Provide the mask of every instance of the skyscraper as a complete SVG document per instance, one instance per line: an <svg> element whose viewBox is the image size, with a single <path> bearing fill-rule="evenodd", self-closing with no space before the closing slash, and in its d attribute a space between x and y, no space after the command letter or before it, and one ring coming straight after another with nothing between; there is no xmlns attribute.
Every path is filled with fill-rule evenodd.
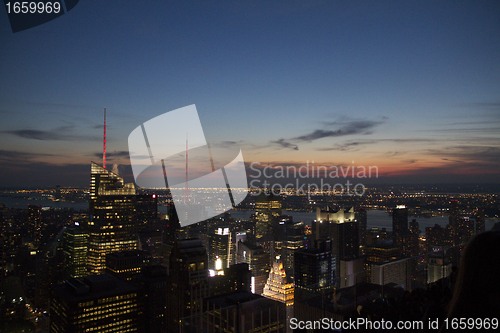
<svg viewBox="0 0 500 333"><path fill-rule="evenodd" d="M200 239L185 239L176 241L170 256L170 263L169 276L167 286L167 324L168 332L177 332L181 331L186 327L196 327L197 321L201 320L201 315L203 307L203 299L208 296L208 273L207 252Z"/></svg>
<svg viewBox="0 0 500 333"><path fill-rule="evenodd" d="M31 236L33 240L33 244L37 247L38 247L41 241L42 233L42 224L41 207L39 206L33 205L29 205L28 208L28 217L29 223L31 230Z"/></svg>
<svg viewBox="0 0 500 333"><path fill-rule="evenodd" d="M280 256L287 274L287 276L293 278L293 267L294 263L293 256L295 252L304 247L305 240L304 229L304 222L294 222L292 216L280 216L273 225L273 232L274 236L271 257Z"/></svg>
<svg viewBox="0 0 500 333"><path fill-rule="evenodd" d="M286 306L286 313L287 323L293 316L294 292L294 286L293 282L289 282L284 268L283 263L278 256L274 261L270 271L269 276L263 291L262 296L266 297L285 304ZM292 332L292 330L287 326L287 332Z"/></svg>
<svg viewBox="0 0 500 333"><path fill-rule="evenodd" d="M258 294L262 294L264 286L268 277L270 266L270 260L269 253L265 252L262 246L256 245L250 242L244 242L240 241L237 247L238 251L237 256L237 263L247 263L251 271L251 292Z"/></svg>
<svg viewBox="0 0 500 333"><path fill-rule="evenodd" d="M87 257L88 235L87 231L83 230L84 229L78 225L67 227L63 234L63 249L65 268L67 274L71 277L75 278L87 275Z"/></svg>
<svg viewBox="0 0 500 333"><path fill-rule="evenodd" d="M407 245L409 232L408 225L408 208L404 205L398 205L393 209L392 214L393 236L394 246L401 250L402 255L407 255L407 250L408 252Z"/></svg>
<svg viewBox="0 0 500 333"><path fill-rule="evenodd" d="M286 304L287 308L288 307L292 306L294 302L294 288L293 284L288 281L284 267L281 259L277 258L274 262L269 274L269 277L265 285L264 290L262 295L268 298L270 298Z"/></svg>
<svg viewBox="0 0 500 333"><path fill-rule="evenodd" d="M282 205L280 200L278 196L274 195L273 193L269 194L262 193L256 198L255 205L256 229L256 237L258 241L264 237L270 237L272 233L272 224L273 220L278 218L281 214L282 210Z"/></svg>
<svg viewBox="0 0 500 333"><path fill-rule="evenodd" d="M141 288L143 299L143 306L145 323L145 332L150 333L165 333L169 332L166 327L167 291L167 272L165 267L160 265L156 265L152 266L147 266L142 268L141 273L137 281Z"/></svg>
<svg viewBox="0 0 500 333"><path fill-rule="evenodd" d="M408 244L408 255L411 257L417 257L419 253L419 238L420 234L419 223L415 220L417 219L413 219L410 223L409 231Z"/></svg>
<svg viewBox="0 0 500 333"><path fill-rule="evenodd" d="M92 162L91 167L90 202L90 216L88 228L89 232L88 263L90 273L101 273L105 268L106 255L110 253L127 250L136 250L138 246L136 211L136 193L134 184L128 183L126 184L120 176Z"/></svg>
<svg viewBox="0 0 500 333"><path fill-rule="evenodd" d="M358 223L358 232L359 244L361 253L364 253L364 248L366 247L367 243L367 210L363 208L362 208L355 210L355 218Z"/></svg>
<svg viewBox="0 0 500 333"><path fill-rule="evenodd" d="M335 280L336 260L332 253L330 240L323 240L321 241L316 241L315 248L311 249L302 249L294 253L294 272L295 294L295 300L300 299L304 299L311 295L331 292L335 286Z"/></svg>
<svg viewBox="0 0 500 333"><path fill-rule="evenodd" d="M449 246L433 246L432 251L428 254L427 275L427 283L432 283L437 281L450 275L452 271L452 265L450 255L451 252Z"/></svg>
<svg viewBox="0 0 500 333"><path fill-rule="evenodd" d="M329 207L323 210L317 207L316 214L316 219L313 223L313 230L316 240L323 239L332 239L332 253L339 260L348 260L356 258L359 256L359 237L358 226L353 208L346 210L340 209L334 210Z"/></svg>
<svg viewBox="0 0 500 333"><path fill-rule="evenodd" d="M233 253L231 253L232 248L232 235L229 228L225 227L217 227L214 232L209 234L209 238L208 238L210 246L209 259L209 268L214 270L216 260L220 259L222 264L222 268L226 268L233 263L232 257Z"/></svg>
<svg viewBox="0 0 500 333"><path fill-rule="evenodd" d="M317 208L316 215L316 219L313 223L313 229L316 233L316 239L328 239L332 240L332 254L336 261L336 267L335 272L337 285L343 287L353 285L359 280L363 270L363 260L359 256L359 237L358 224L355 218L354 207L346 210L341 209L335 210L328 207L323 210Z"/></svg>

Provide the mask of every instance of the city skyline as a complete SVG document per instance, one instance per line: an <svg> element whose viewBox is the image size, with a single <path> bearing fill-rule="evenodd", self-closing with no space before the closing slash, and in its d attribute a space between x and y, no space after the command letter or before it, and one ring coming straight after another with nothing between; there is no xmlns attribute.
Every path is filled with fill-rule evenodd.
<svg viewBox="0 0 500 333"><path fill-rule="evenodd" d="M499 70L500 46L496 42L500 36L500 6L493 1L455 3L450 1L434 2L350 2L192 3L121 4L115 0L106 3L82 2L69 13L43 25L17 33L11 33L5 10L0 15L0 38L5 46L0 58L0 139L1 186L88 186L89 161L101 162L102 111L108 109L108 155L110 163L118 163L126 175L129 163L127 137L135 127L155 116L186 105L196 104L208 142L217 147L241 147L245 161L288 165L314 161L319 165L377 165L381 182L500 183L500 125Z"/></svg>

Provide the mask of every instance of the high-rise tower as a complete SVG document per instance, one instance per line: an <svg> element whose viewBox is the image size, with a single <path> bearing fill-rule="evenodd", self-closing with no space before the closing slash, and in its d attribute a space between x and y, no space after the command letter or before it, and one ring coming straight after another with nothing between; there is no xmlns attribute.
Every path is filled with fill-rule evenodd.
<svg viewBox="0 0 500 333"><path fill-rule="evenodd" d="M408 237L409 233L408 222L408 208L404 205L398 205L393 209L392 214L393 236L394 246L400 250L402 254L406 255L408 244Z"/></svg>
<svg viewBox="0 0 500 333"><path fill-rule="evenodd" d="M170 257L169 277L167 284L167 303L166 324L168 332L181 332L184 326L188 325L192 327L197 324L201 317L203 306L203 299L208 296L208 275L207 252L200 239L184 239L176 242L172 250Z"/></svg>
<svg viewBox="0 0 500 333"><path fill-rule="evenodd" d="M91 169L90 202L89 208L90 214L90 219L88 227L89 234L88 243L88 266L90 273L100 273L104 271L107 254L119 251L130 250L135 250L138 246L136 212L136 200L137 198L134 184L126 184L120 176L92 162Z"/></svg>
<svg viewBox="0 0 500 333"><path fill-rule="evenodd" d="M272 222L280 216L282 212L282 205L280 200L278 196L274 195L273 193L269 194L270 195L263 193L257 197L255 203L256 231L256 238L259 240L267 236L271 236L272 230Z"/></svg>
<svg viewBox="0 0 500 333"><path fill-rule="evenodd" d="M294 258L295 262L294 267L295 295L295 299L299 298L301 300L306 299L312 295L317 294L328 293L332 291L335 286L335 280L336 262L335 258L332 254L331 248L332 244L331 240L315 241L315 248L311 249L302 249L294 253Z"/></svg>
<svg viewBox="0 0 500 333"><path fill-rule="evenodd" d="M341 287L351 286L363 280L362 274L363 268L363 261L359 254L359 238L358 223L355 218L354 207L346 210L341 209L335 210L328 207L324 209L317 208L316 219L313 223L313 229L315 232L317 240L324 239L330 239L332 242L332 254L336 261L336 283Z"/></svg>
<svg viewBox="0 0 500 333"><path fill-rule="evenodd" d="M78 225L77 225L66 228L63 234L63 249L65 266L66 272L70 277L75 278L82 277L87 275L87 250L88 234L83 228Z"/></svg>

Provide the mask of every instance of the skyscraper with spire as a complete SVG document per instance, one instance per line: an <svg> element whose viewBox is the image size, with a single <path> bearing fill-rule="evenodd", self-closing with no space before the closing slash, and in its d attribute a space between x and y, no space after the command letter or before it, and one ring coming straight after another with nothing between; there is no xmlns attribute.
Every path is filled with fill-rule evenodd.
<svg viewBox="0 0 500 333"><path fill-rule="evenodd" d="M106 109L104 109L103 154L102 166L91 161L91 172L89 209L88 238L87 267L89 273L96 274L104 272L106 265L106 255L117 252L135 250L139 248L138 230L157 218L157 206L156 195L138 194L134 183L125 183L124 179L118 174L118 165L114 164L111 170L106 169L106 154Z"/></svg>

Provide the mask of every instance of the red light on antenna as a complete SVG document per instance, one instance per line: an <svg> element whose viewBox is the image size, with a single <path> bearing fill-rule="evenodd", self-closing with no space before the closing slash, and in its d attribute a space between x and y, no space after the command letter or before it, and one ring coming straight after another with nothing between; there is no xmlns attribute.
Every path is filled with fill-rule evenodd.
<svg viewBox="0 0 500 333"><path fill-rule="evenodd" d="M104 108L104 119L103 136L103 168L106 168L106 108Z"/></svg>

